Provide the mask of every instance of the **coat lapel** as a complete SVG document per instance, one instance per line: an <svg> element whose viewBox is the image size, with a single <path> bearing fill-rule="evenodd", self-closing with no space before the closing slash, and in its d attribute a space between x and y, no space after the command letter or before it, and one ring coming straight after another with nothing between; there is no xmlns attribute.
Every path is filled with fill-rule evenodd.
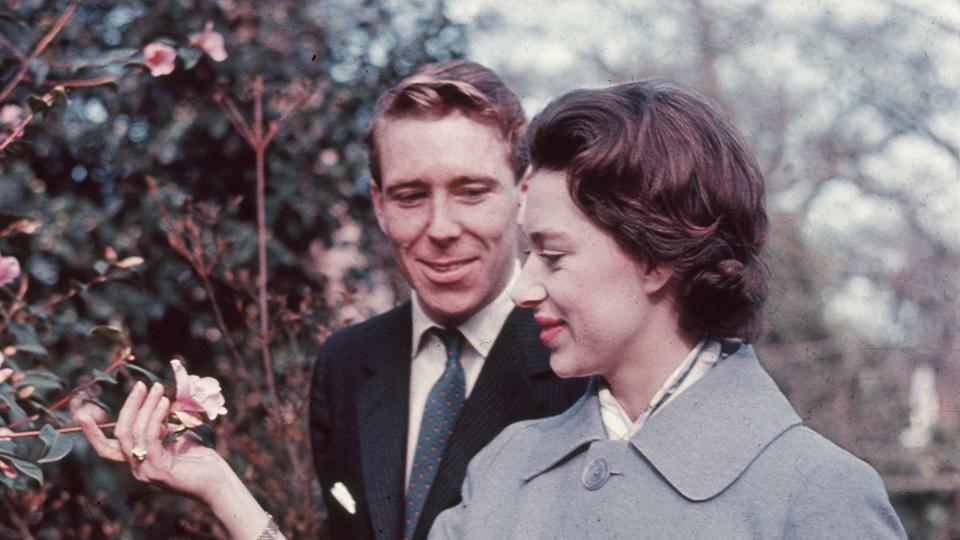
<svg viewBox="0 0 960 540"><path fill-rule="evenodd" d="M751 346L743 345L731 356L723 360L706 375L659 412L652 416L632 440L633 444L678 492L689 500L704 501L716 496L737 480L753 461L768 445L785 431L802 421L775 383L760 365Z"/></svg>
<svg viewBox="0 0 960 540"><path fill-rule="evenodd" d="M378 539L399 540L402 536L404 481L409 395L412 317L410 304L408 303L394 310L394 316L389 317L381 335L371 337L370 351L361 367L366 378L359 388L357 399L361 460L365 492L367 496L372 525Z"/></svg>
<svg viewBox="0 0 960 540"><path fill-rule="evenodd" d="M505 427L517 419L530 405L530 377L549 372L549 352L539 343L539 330L529 310L515 308L508 317L484 364L478 380L457 421L423 510L421 521L413 538L425 538L428 528L424 524L458 500L462 481L470 459Z"/></svg>

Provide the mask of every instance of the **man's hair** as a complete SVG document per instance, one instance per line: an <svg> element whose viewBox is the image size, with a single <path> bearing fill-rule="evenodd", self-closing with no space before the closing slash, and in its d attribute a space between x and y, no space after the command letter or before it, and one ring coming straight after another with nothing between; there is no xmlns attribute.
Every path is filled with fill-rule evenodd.
<svg viewBox="0 0 960 540"><path fill-rule="evenodd" d="M704 99L676 84L664 81L648 81L619 85L605 89L574 91L552 102L530 124L531 161L534 168L566 172L569 194L580 209L594 222L607 231L627 254L646 265L668 267L673 271L682 328L718 337L736 337L752 340L760 334L762 306L767 295L767 269L759 255L768 233L763 177L756 162L733 127Z"/></svg>
<svg viewBox="0 0 960 540"><path fill-rule="evenodd" d="M515 179L519 180L528 165L528 153L524 136L526 118L518 98L492 70L474 62L463 60L426 64L419 67L410 75L386 91L379 100L373 117L364 139L368 150L371 175L377 186L381 185L382 175L377 135L389 119L414 118L441 118L453 113L458 112L472 119L495 127L509 148L509 163L515 174Z"/></svg>

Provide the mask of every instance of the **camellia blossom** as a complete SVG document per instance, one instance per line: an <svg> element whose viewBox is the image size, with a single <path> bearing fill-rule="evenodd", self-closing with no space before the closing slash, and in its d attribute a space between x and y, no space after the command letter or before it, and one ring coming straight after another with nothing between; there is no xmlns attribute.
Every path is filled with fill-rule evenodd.
<svg viewBox="0 0 960 540"><path fill-rule="evenodd" d="M1 458L0 459L0 470L6 477L13 478L17 476L16 470L8 463ZM4 435L11 435L14 433L7 428L0 427L0 440L4 440L8 441L11 439L8 437L4 437Z"/></svg>
<svg viewBox="0 0 960 540"><path fill-rule="evenodd" d="M143 50L144 60L145 65L149 68L152 76L157 77L169 74L174 71L175 63L177 52L175 48L169 45L157 42L153 42L145 46Z"/></svg>
<svg viewBox="0 0 960 540"><path fill-rule="evenodd" d="M8 103L0 107L0 125L5 126L13 126L20 123L24 117L23 109L18 105L12 103Z"/></svg>
<svg viewBox="0 0 960 540"><path fill-rule="evenodd" d="M223 35L213 30L213 21L207 21L202 32L196 34L191 37L191 44L199 48L213 60L217 62L223 62L228 56L225 50L225 41Z"/></svg>
<svg viewBox="0 0 960 540"><path fill-rule="evenodd" d="M0 286L3 286L14 281L21 273L19 261L14 257L4 257L0 256Z"/></svg>
<svg viewBox="0 0 960 540"><path fill-rule="evenodd" d="M13 374L14 370L10 368L0 368L0 385L4 382ZM5 358L2 352L0 352L0 366L2 366L5 361Z"/></svg>
<svg viewBox="0 0 960 540"><path fill-rule="evenodd" d="M226 415L228 410L224 407L225 399L221 392L220 384L214 377L202 377L188 374L185 368L179 360L174 359L170 362L175 375L177 387L176 399L170 408L182 424L188 428L194 428L203 424L203 415L205 414L209 420L213 420L219 415Z"/></svg>
<svg viewBox="0 0 960 540"><path fill-rule="evenodd" d="M0 470L4 475L8 477L13 478L17 476L16 470L12 466L7 463L0 457Z"/></svg>

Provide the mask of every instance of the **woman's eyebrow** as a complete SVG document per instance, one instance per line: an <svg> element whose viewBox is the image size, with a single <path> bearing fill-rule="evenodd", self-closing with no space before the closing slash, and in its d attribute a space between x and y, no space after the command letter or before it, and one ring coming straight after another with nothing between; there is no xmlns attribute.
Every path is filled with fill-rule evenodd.
<svg viewBox="0 0 960 540"><path fill-rule="evenodd" d="M531 243L538 246L541 246L549 240L559 240L561 241L569 239L569 235L562 231L547 228L545 229L540 229L532 231L527 235Z"/></svg>

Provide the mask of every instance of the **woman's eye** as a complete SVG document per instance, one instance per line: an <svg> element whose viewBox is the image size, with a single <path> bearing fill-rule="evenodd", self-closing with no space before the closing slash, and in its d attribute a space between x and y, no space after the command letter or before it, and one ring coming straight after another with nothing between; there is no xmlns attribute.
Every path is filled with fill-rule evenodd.
<svg viewBox="0 0 960 540"><path fill-rule="evenodd" d="M539 253L538 256L549 266L555 266L560 260L563 256L562 254L550 253Z"/></svg>

